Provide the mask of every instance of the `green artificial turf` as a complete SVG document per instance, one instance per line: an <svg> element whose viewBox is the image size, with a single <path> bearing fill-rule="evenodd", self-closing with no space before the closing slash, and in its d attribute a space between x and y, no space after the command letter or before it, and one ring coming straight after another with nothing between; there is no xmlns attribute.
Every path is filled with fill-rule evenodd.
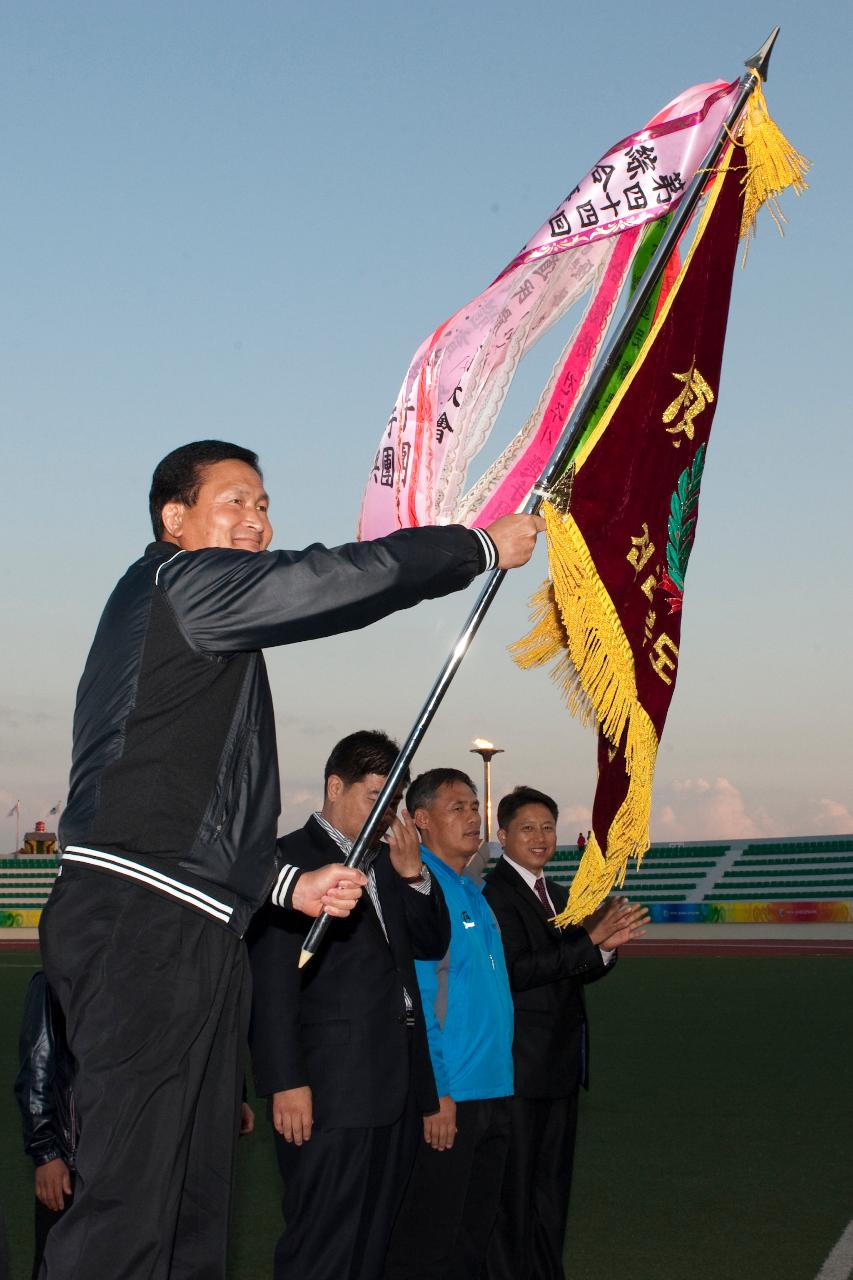
<svg viewBox="0 0 853 1280"><path fill-rule="evenodd" d="M846 957L702 958L624 958L610 977L588 990L592 1042L590 1094L583 1099L566 1257L571 1280L812 1280L852 1214L850 1152L853 1148L850 1065L853 1060L853 962ZM4 1028L0 1068L0 1184L12 1258L11 1280L26 1280L29 1274L32 1204L31 1169L20 1151L19 1125L11 1089L15 1071L17 1029L23 989L38 960L34 953L0 952L0 1014ZM278 1182L265 1114L259 1105L256 1134L240 1142L232 1280L263 1280L271 1274L271 1250L279 1229Z"/></svg>

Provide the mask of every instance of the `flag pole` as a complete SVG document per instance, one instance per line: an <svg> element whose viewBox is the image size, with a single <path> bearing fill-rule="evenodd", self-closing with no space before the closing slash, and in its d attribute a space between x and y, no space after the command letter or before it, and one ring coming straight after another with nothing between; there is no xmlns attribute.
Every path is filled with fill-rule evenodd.
<svg viewBox="0 0 853 1280"><path fill-rule="evenodd" d="M665 265L698 204L713 169L757 84L766 80L770 57L780 29L777 25L757 52L744 63L747 69L741 77L737 99L687 189L612 334L560 436L550 458L522 511L526 514L537 514L559 479L583 433L587 419L622 356L623 350L664 270ZM497 568L489 574L468 617L386 779L377 801L345 861L345 865L358 868L372 843L380 821L398 788L433 718L507 572ZM304 942L298 963L301 969L317 951L331 920L324 912L314 922Z"/></svg>

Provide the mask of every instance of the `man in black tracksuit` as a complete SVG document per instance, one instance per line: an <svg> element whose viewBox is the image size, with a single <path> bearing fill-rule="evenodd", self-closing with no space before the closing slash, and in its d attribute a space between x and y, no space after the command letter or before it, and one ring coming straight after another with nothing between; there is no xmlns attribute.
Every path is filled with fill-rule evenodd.
<svg viewBox="0 0 853 1280"><path fill-rule="evenodd" d="M309 873L275 862L279 794L273 710L261 649L363 627L393 611L459 589L497 561L503 568L527 562L542 522L531 517L506 517L483 534L454 526L403 531L371 543L265 554L273 533L256 454L220 441L203 441L172 452L155 470L149 502L156 540L118 582L104 610L78 690L69 798L60 827L62 868L41 920L44 970L65 1014L82 1123L74 1204L49 1237L41 1276L142 1280L224 1277L249 990L243 933L264 900L309 913L349 914L365 880L361 873L334 864Z"/></svg>

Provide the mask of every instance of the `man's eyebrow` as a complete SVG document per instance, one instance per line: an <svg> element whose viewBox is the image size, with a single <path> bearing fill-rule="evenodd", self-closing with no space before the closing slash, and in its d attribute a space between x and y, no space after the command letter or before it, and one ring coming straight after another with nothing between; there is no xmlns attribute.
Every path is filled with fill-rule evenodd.
<svg viewBox="0 0 853 1280"><path fill-rule="evenodd" d="M223 496L230 493L242 495L251 495L253 491L250 487L240 482L235 482L225 486L221 492ZM258 501L265 501L269 506L270 500L269 495L264 489L258 496Z"/></svg>

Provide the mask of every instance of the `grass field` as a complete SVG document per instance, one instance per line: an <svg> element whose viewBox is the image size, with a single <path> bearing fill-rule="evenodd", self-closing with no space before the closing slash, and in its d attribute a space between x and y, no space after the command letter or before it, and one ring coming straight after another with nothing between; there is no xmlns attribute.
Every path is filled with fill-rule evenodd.
<svg viewBox="0 0 853 1280"><path fill-rule="evenodd" d="M853 1109L851 1098L853 964L849 957L716 958L625 957L611 977L588 991L592 1032L592 1089L583 1102L567 1250L567 1273L574 1280L812 1280L853 1214ZM32 1207L31 1168L20 1152L18 1119L12 1094L19 1011L24 988L38 961L35 952L0 953L0 1015L5 1028L0 1069L0 1187L7 1216L13 1280L29 1276ZM241 1142L232 1280L265 1280L278 1227L277 1177L263 1109L259 1108L257 1132Z"/></svg>

